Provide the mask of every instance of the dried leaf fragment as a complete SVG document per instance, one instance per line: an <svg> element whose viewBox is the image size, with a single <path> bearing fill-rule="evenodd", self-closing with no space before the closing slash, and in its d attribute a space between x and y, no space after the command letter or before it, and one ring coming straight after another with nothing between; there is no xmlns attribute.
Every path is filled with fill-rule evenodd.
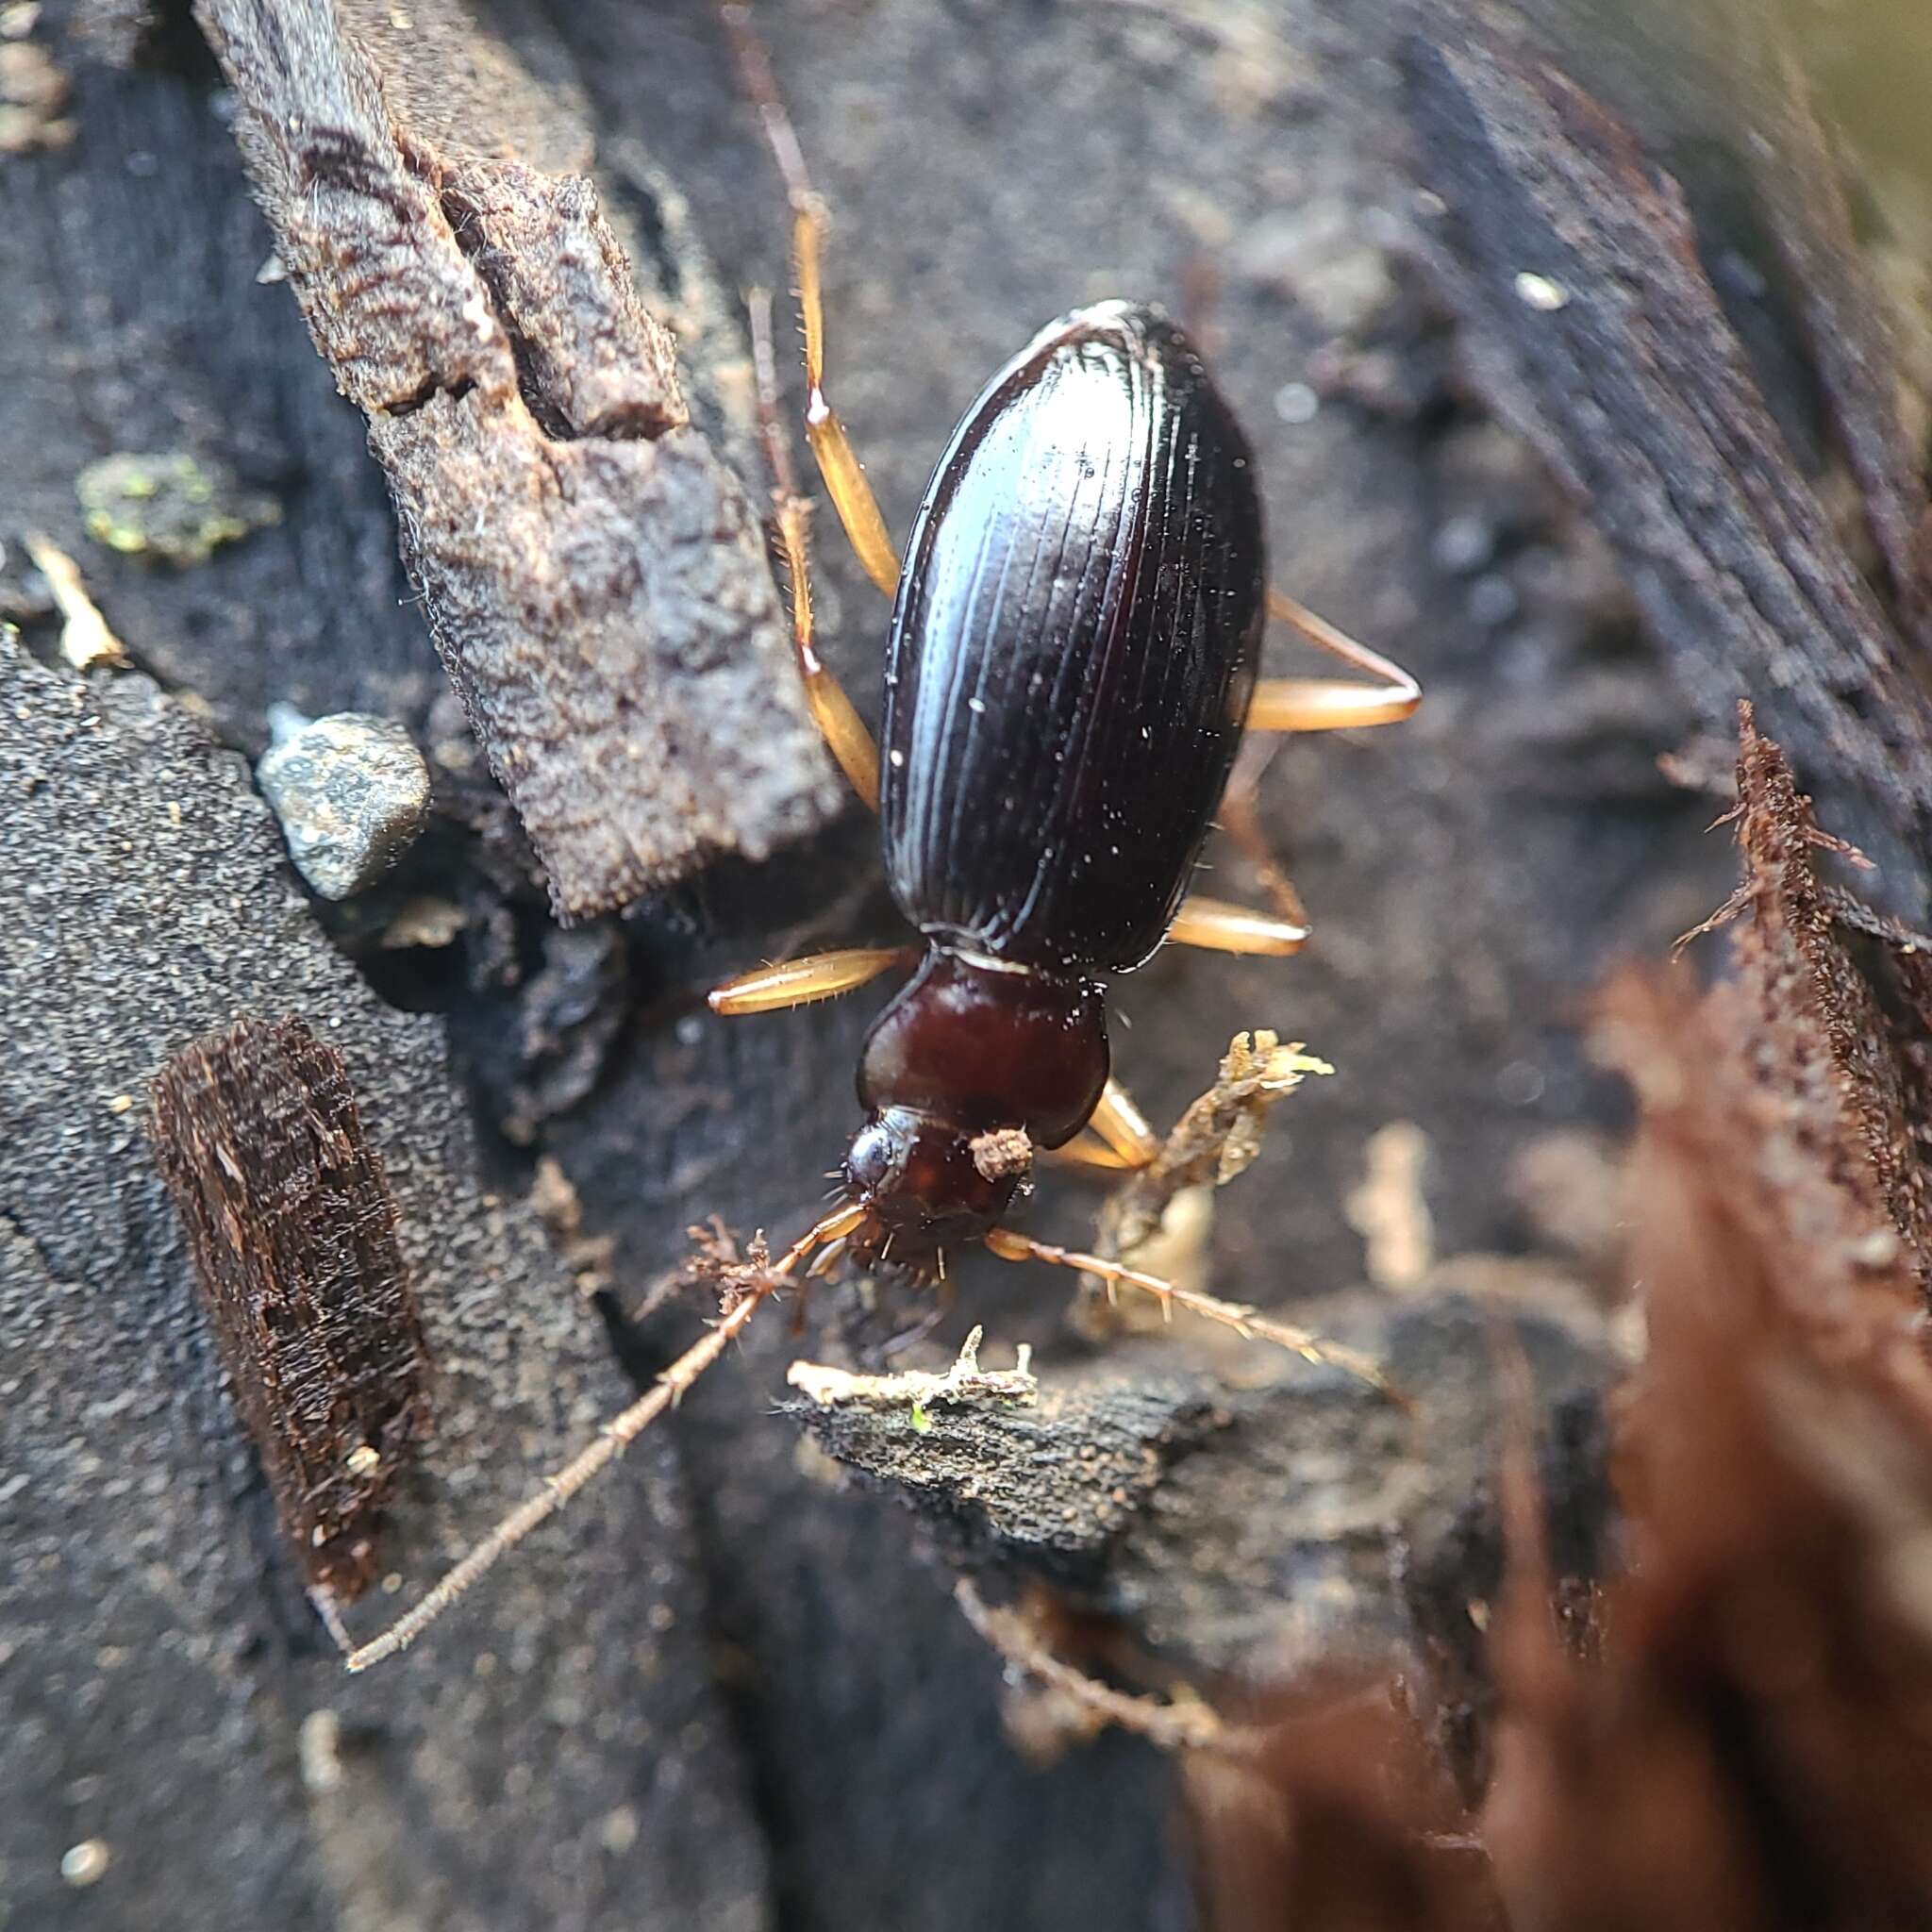
<svg viewBox="0 0 1932 1932"><path fill-rule="evenodd" d="M1234 1035L1212 1088L1191 1104L1168 1136L1155 1160L1118 1191L1102 1212L1099 1235L1102 1253L1110 1257L1129 1252L1155 1231L1169 1202L1188 1188L1224 1186L1246 1170L1258 1153L1269 1111L1311 1074L1331 1074L1331 1065L1305 1052L1300 1042L1282 1043L1274 1032L1262 1029Z"/></svg>
<svg viewBox="0 0 1932 1932"><path fill-rule="evenodd" d="M238 1407L261 1457L281 1523L312 1590L332 1603L352 1601L375 1573L375 1524L408 1453L427 1429L426 1360L419 1315L395 1238L395 1208L381 1162L363 1127L343 1060L299 1019L246 1020L179 1050L153 1082L152 1144L194 1256L197 1278Z"/></svg>

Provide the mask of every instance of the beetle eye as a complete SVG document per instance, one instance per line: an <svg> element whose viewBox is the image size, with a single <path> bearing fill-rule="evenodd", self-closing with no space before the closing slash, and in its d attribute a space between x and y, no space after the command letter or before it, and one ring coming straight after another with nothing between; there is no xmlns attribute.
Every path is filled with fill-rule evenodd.
<svg viewBox="0 0 1932 1932"><path fill-rule="evenodd" d="M893 1134L882 1121L874 1120L858 1133L845 1158L844 1170L848 1187L861 1197L870 1197L887 1189L896 1178L903 1168L905 1152L902 1137Z"/></svg>

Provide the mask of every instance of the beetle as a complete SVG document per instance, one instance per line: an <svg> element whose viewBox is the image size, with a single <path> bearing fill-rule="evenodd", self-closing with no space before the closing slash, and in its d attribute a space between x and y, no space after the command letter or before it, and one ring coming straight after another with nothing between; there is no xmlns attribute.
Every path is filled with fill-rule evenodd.
<svg viewBox="0 0 1932 1932"><path fill-rule="evenodd" d="M1385 724L1412 714L1421 691L1409 675L1268 589L1257 469L1247 440L1186 335L1155 308L1116 300L1080 308L1052 322L987 382L941 457L914 518L902 566L843 427L825 396L817 206L806 188L794 193L794 251L805 322L808 430L835 507L860 561L893 603L885 666L884 759L815 651L799 501L780 482L779 528L792 580L795 651L815 718L856 791L879 810L885 872L898 908L924 941L917 970L870 1029L859 1061L858 1095L868 1115L840 1170L846 1203L814 1234L858 1256L942 1272L945 1245L980 1241L1006 1257L1062 1260L1106 1274L1094 1257L1068 1257L1001 1225L1038 1151L1073 1147L1074 1158L1132 1167L1153 1158L1153 1134L1111 1073L1104 982L1139 967L1166 941L1241 952L1292 953L1307 936L1299 923L1187 893L1243 733ZM906 948L833 952L745 974L710 993L713 1010L736 1015L803 1004L850 990L907 960ZM1378 681L1257 680L1257 657L1270 608Z"/></svg>
<svg viewBox="0 0 1932 1932"><path fill-rule="evenodd" d="M812 714L855 791L879 811L888 883L921 946L834 951L742 974L708 995L719 1014L749 1014L831 998L916 958L916 971L871 1026L859 1061L858 1093L867 1115L839 1169L841 1201L770 1265L740 1271L739 1295L721 1320L581 1454L382 1635L348 1658L358 1671L401 1648L689 1389L807 1257L817 1274L844 1254L942 1274L946 1246L976 1241L1003 1258L1074 1266L1311 1356L1345 1360L1296 1328L1109 1259L1048 1245L1004 1225L1039 1152L1060 1150L1099 1166L1139 1167L1158 1152L1154 1133L1111 1074L1105 986L1172 941L1239 952L1292 953L1307 936L1299 923L1188 893L1243 733L1375 725L1409 716L1421 699L1411 676L1267 587L1261 506L1251 447L1190 340L1157 308L1117 300L1077 308L1051 323L991 378L939 458L901 559L824 385L820 210L768 83L751 75L791 186L808 391L806 428L829 495L865 571L892 602L885 671L884 755L816 652L804 522L776 428L768 325L754 329L798 666ZM1257 679L1257 659L1270 611L1376 681Z"/></svg>

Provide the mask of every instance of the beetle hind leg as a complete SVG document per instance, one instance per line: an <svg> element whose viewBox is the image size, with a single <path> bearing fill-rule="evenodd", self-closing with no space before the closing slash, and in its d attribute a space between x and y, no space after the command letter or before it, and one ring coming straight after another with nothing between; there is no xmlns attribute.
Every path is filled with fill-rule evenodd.
<svg viewBox="0 0 1932 1932"><path fill-rule="evenodd" d="M796 489L786 441L777 417L775 363L773 349L769 294L756 291L749 305L760 427L773 481L776 537L790 581L790 610L795 659L812 718L832 755L861 800L875 812L879 795L879 756L875 739L837 679L817 654L807 530L809 506Z"/></svg>
<svg viewBox="0 0 1932 1932"><path fill-rule="evenodd" d="M1307 926L1283 917L1195 893L1184 903L1166 935L1171 942L1234 954L1285 957L1299 951L1310 936Z"/></svg>
<svg viewBox="0 0 1932 1932"><path fill-rule="evenodd" d="M1284 957L1299 950L1310 934L1308 916L1296 889L1275 858L1260 824L1257 805L1259 780L1274 751L1257 739L1243 746L1222 802L1219 824L1253 867L1274 908L1274 915L1196 893L1185 901L1167 937L1174 942L1230 953Z"/></svg>
<svg viewBox="0 0 1932 1932"><path fill-rule="evenodd" d="M1272 589L1266 593L1269 615L1286 623L1315 646L1379 681L1370 684L1332 679L1271 678L1257 683L1246 722L1249 730L1295 732L1364 727L1398 722L1412 715L1422 700L1418 680L1392 661L1354 640L1281 591Z"/></svg>
<svg viewBox="0 0 1932 1932"><path fill-rule="evenodd" d="M874 584L888 599L896 598L900 573L899 555L890 537L879 507L845 428L826 398L824 384L824 318L819 259L825 221L821 204L808 192L793 201L793 259L804 330L808 397L806 425L814 458L851 546Z"/></svg>
<svg viewBox="0 0 1932 1932"><path fill-rule="evenodd" d="M1377 680L1374 683L1329 679L1276 678L1257 681L1248 711L1247 729L1257 733L1357 728L1398 722L1412 715L1422 700L1419 682L1398 665L1349 637L1281 591L1267 591L1268 614L1288 624L1319 648ZM1239 763L1222 805L1222 824L1256 869L1276 910L1272 914L1195 894L1185 902L1167 936L1174 942L1238 954L1285 956L1298 951L1309 937L1308 922L1298 894L1274 857L1261 831L1256 803L1260 766L1250 758L1251 743Z"/></svg>
<svg viewBox="0 0 1932 1932"><path fill-rule="evenodd" d="M848 435L824 391L824 327L820 257L826 222L824 204L811 185L802 148L778 89L765 46L742 0L726 0L721 10L745 92L758 111L791 208L793 264L803 325L808 392L807 427L814 457L851 545L869 575L888 599L896 596L900 559Z"/></svg>
<svg viewBox="0 0 1932 1932"><path fill-rule="evenodd" d="M879 797L879 753L875 739L838 680L821 659L816 649L805 528L806 507L802 499L789 496L780 502L777 512L778 536L791 581L791 607L794 654L811 716L833 757L859 799L876 813Z"/></svg>

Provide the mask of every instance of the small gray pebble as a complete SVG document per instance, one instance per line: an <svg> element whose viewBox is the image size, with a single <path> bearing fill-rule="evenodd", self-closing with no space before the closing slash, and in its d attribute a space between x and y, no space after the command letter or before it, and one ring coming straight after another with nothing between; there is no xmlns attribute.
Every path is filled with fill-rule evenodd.
<svg viewBox="0 0 1932 1932"><path fill-rule="evenodd" d="M288 706L276 706L270 716L275 739L256 767L257 783L283 826L292 861L312 889L325 899L340 900L367 888L384 874L423 827L431 784L425 759L402 726L377 716L345 712L306 722Z"/></svg>

